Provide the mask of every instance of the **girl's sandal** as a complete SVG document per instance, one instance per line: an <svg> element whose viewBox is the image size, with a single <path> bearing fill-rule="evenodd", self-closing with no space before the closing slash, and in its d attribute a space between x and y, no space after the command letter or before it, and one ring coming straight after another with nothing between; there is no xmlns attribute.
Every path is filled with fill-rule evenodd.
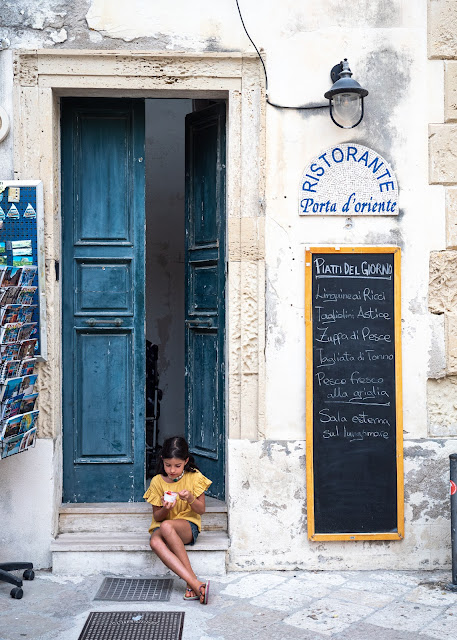
<svg viewBox="0 0 457 640"><path fill-rule="evenodd" d="M208 604L209 590L210 583L209 579L206 583L202 584L199 588L200 594L200 598L199 596L200 603L205 605ZM203 594L202 589L204 589L204 593Z"/></svg>
<svg viewBox="0 0 457 640"><path fill-rule="evenodd" d="M182 598L185 600L200 600L200 596L195 594L195 593L193 589L191 588L186 588L186 591ZM194 595L189 595L193 593L194 593Z"/></svg>

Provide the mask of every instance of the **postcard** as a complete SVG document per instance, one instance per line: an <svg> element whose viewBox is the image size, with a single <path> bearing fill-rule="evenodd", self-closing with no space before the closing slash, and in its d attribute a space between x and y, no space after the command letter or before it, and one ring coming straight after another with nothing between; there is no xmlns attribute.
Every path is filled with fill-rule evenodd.
<svg viewBox="0 0 457 640"><path fill-rule="evenodd" d="M23 440L23 435L19 435L14 437L9 440L2 443L3 448L2 455L2 459L14 454L19 453L22 440Z"/></svg>
<svg viewBox="0 0 457 640"><path fill-rule="evenodd" d="M37 374L33 374L35 375L28 376L24 376L21 380L22 380L20 388L20 393L22 393L25 395L30 395L33 393L33 389L37 379Z"/></svg>
<svg viewBox="0 0 457 640"><path fill-rule="evenodd" d="M5 325L0 328L0 344L6 344L18 342L19 331L22 327L22 323L10 323Z"/></svg>
<svg viewBox="0 0 457 640"><path fill-rule="evenodd" d="M24 397L24 394L20 394L14 398L9 399L8 401L0 405L2 409L1 418L2 421L19 414L24 413L21 409ZM28 397L32 398L33 394ZM30 406L31 402L26 405ZM33 410L32 408L28 411Z"/></svg>
<svg viewBox="0 0 457 640"><path fill-rule="evenodd" d="M13 266L17 267L21 267L32 266L33 262L33 258L29 256L25 256L21 255L18 256L13 254L13 260L12 258Z"/></svg>
<svg viewBox="0 0 457 640"><path fill-rule="evenodd" d="M20 372L22 364L21 360L12 360L4 362L0 366L0 379L5 380L13 377L17 377L25 375Z"/></svg>
<svg viewBox="0 0 457 640"><path fill-rule="evenodd" d="M7 305L16 303L19 294L21 289L19 286L13 286L2 289L2 293L0 299L0 305Z"/></svg>
<svg viewBox="0 0 457 640"><path fill-rule="evenodd" d="M35 266L27 266L23 268L22 273L21 279L19 284L22 286L31 286L35 277L37 273L37 267Z"/></svg>
<svg viewBox="0 0 457 640"><path fill-rule="evenodd" d="M36 428L34 428L24 434L20 445L20 451L26 450L30 447L34 446L36 441Z"/></svg>
<svg viewBox="0 0 457 640"><path fill-rule="evenodd" d="M32 254L32 247L30 246L31 247L17 248L13 248L12 252L13 256L31 256Z"/></svg>
<svg viewBox="0 0 457 640"><path fill-rule="evenodd" d="M2 286L2 281L7 268L6 264L0 266L0 286ZM6 257L2 255L3 259L4 258Z"/></svg>
<svg viewBox="0 0 457 640"><path fill-rule="evenodd" d="M24 305L31 305L33 302L33 298L37 288L36 286L30 286L22 287L17 297L17 303Z"/></svg>
<svg viewBox="0 0 457 640"><path fill-rule="evenodd" d="M8 266L5 271L1 285L3 287L18 286L22 273L22 269L20 268Z"/></svg>
<svg viewBox="0 0 457 640"><path fill-rule="evenodd" d="M24 306L18 305L19 307L18 317L17 321L20 322L24 323L28 323L32 321L33 314L35 310L37 307L37 305L30 305Z"/></svg>
<svg viewBox="0 0 457 640"><path fill-rule="evenodd" d="M0 253L0 266L6 266L7 264L7 256L5 255L1 255Z"/></svg>
<svg viewBox="0 0 457 640"><path fill-rule="evenodd" d="M0 253L5 253L6 251L6 247L5 242L0 242Z"/></svg>
<svg viewBox="0 0 457 640"><path fill-rule="evenodd" d="M1 358L3 362L17 359L20 360L19 356L19 352L21 347L21 343L15 343L11 344L5 345L0 345L0 350Z"/></svg>
<svg viewBox="0 0 457 640"><path fill-rule="evenodd" d="M1 321L1 326L9 323L19 322L18 317L19 313L22 308L21 305L9 305L0 307Z"/></svg>
<svg viewBox="0 0 457 640"><path fill-rule="evenodd" d="M33 374L36 363L36 358L28 358L30 359L23 360L21 363L19 375L23 376L27 375L31 375Z"/></svg>
<svg viewBox="0 0 457 640"><path fill-rule="evenodd" d="M38 393L36 393L26 396L21 396L20 406L19 413L23 414L33 412L36 402L37 396L38 398Z"/></svg>
<svg viewBox="0 0 457 640"><path fill-rule="evenodd" d="M21 390L21 386L24 380L29 380L35 376L29 376L25 378L22 377L12 378L6 381L4 384L0 385L0 402L4 402L9 399L15 397L21 393L25 393ZM29 393L33 393L33 385L32 388Z"/></svg>
<svg viewBox="0 0 457 640"><path fill-rule="evenodd" d="M25 240L21 240L11 241L11 242L7 244L11 246L7 247L13 250L13 251L19 249L26 248L30 248L32 247L32 243L31 239L27 239Z"/></svg>
<svg viewBox="0 0 457 640"><path fill-rule="evenodd" d="M32 323L27 323L22 325L19 330L17 340L18 342L22 342L26 340L30 339L34 332L37 324L36 322Z"/></svg>
<svg viewBox="0 0 457 640"><path fill-rule="evenodd" d="M21 424L23 416L21 415L17 415L8 418L4 423L2 431L1 436L4 439L16 436L20 433L23 433L23 430L21 430Z"/></svg>
<svg viewBox="0 0 457 640"><path fill-rule="evenodd" d="M37 410L18 416L16 416L21 418L20 423L20 433L24 433L28 431L33 428L36 428L36 424L38 419L39 411Z"/></svg>
<svg viewBox="0 0 457 640"><path fill-rule="evenodd" d="M33 339L27 340L21 343L19 349L18 358L16 359L22 360L34 357L35 347L37 343L37 339L35 338Z"/></svg>

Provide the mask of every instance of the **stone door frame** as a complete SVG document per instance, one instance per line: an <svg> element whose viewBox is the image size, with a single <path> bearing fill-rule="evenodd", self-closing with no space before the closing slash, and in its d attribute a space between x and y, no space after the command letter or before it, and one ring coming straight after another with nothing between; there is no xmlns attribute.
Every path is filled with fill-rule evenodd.
<svg viewBox="0 0 457 640"><path fill-rule="evenodd" d="M265 280L264 241L265 141L265 103L264 80L260 62L256 54L218 53L194 54L132 51L60 50L17 50L14 56L14 179L41 179L44 185L48 361L39 365L40 408L39 437L61 439L61 290L57 273L61 255L60 202L60 96L104 97L225 98L228 104L227 119L227 297L229 312L227 320L227 377L226 401L227 438L256 440L264 430L264 356L265 330L264 314ZM55 455L55 466L59 470L61 455Z"/></svg>

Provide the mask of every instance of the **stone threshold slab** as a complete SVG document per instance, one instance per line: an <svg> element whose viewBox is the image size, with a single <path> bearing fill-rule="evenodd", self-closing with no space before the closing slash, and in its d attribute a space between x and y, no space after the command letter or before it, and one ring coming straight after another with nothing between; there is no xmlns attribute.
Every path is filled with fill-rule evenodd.
<svg viewBox="0 0 457 640"><path fill-rule="evenodd" d="M146 502L124 503L114 502L112 503L66 503L62 504L59 510L59 514L121 514L125 513L130 514L151 514L151 505ZM227 508L226 503L211 497L206 497L206 513L227 513Z"/></svg>
<svg viewBox="0 0 457 640"><path fill-rule="evenodd" d="M99 534L82 532L80 533L68 533L60 534L56 539L52 541L50 548L52 552L57 551L61 552L66 551L79 552L98 551L102 552L107 551L149 551L149 534L128 532L122 533L105 533ZM229 547L229 539L226 533L220 532L207 532L203 531L199 536L195 545L185 545L189 551L226 551Z"/></svg>

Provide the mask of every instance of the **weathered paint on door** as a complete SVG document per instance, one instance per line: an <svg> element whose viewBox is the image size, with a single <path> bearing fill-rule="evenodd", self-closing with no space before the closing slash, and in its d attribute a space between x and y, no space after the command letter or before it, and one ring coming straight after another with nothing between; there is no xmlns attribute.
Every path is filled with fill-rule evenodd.
<svg viewBox="0 0 457 640"><path fill-rule="evenodd" d="M62 198L63 220L62 228L63 372L63 402L64 502L96 502L133 501L141 499L144 490L145 438L144 423L145 374L144 289L144 101L129 99L62 99Z"/></svg>
<svg viewBox="0 0 457 640"><path fill-rule="evenodd" d="M225 499L225 425L224 392L225 365L224 358L225 314L225 104L217 104L201 111L190 114L186 117L186 418L186 433L190 447L203 474L214 481L208 493L219 499Z"/></svg>

